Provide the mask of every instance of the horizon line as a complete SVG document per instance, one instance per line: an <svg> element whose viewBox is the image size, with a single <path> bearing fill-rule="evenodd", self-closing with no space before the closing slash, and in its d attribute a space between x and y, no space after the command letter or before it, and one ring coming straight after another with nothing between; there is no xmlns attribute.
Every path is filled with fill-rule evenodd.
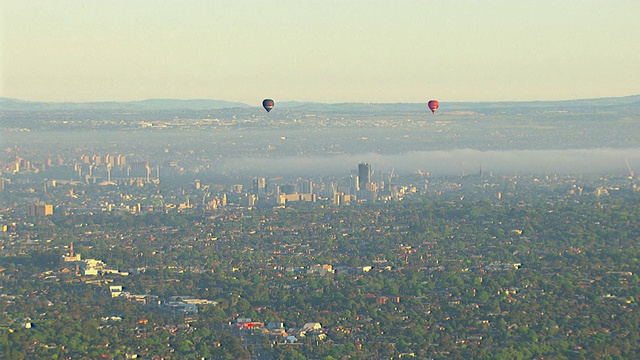
<svg viewBox="0 0 640 360"><path fill-rule="evenodd" d="M104 100L82 101L52 101L26 100L18 98L6 97L0 96L0 101L13 101L25 103L62 104L98 104L121 103L132 103L150 101L214 101L241 104L249 106L253 105L242 101L228 100L212 98L169 98L165 97L157 98L149 98L134 100ZM458 101L443 101L450 104L460 104L469 103L473 104L484 103L519 103L552 102L583 101L596 100L619 99L640 97L640 93L620 96L590 97L592 98L575 98L556 100L543 99L535 100L506 100ZM333 102L328 102L308 100L281 100L275 102L279 103L306 103L330 105L355 104L383 105L396 104L426 104L430 99L425 98L424 102L373 102L355 101ZM256 103L261 102L262 98L256 101ZM262 105L254 105L259 108Z"/></svg>

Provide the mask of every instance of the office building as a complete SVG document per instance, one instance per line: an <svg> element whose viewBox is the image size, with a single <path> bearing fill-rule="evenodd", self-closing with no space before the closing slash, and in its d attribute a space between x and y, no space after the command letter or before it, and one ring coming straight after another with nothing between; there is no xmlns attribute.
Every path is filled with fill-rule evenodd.
<svg viewBox="0 0 640 360"><path fill-rule="evenodd" d="M258 196L265 195L267 191L267 185L266 178L258 178L253 180L253 193Z"/></svg>
<svg viewBox="0 0 640 360"><path fill-rule="evenodd" d="M49 204L46 204L42 202L38 202L38 203L28 205L28 215L31 216L43 216L52 215L53 213L53 205Z"/></svg>
<svg viewBox="0 0 640 360"><path fill-rule="evenodd" d="M312 194L313 192L313 181L309 180L302 180L300 184L300 188L299 192L302 194Z"/></svg>
<svg viewBox="0 0 640 360"><path fill-rule="evenodd" d="M371 169L370 164L366 163L359 163L358 168L358 185L357 190L371 190Z"/></svg>

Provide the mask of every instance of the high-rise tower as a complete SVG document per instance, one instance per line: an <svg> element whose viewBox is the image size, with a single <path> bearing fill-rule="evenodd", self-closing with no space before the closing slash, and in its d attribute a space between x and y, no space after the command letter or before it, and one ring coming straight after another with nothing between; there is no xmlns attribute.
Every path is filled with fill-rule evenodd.
<svg viewBox="0 0 640 360"><path fill-rule="evenodd" d="M371 190L371 169L370 164L366 163L359 163L358 168L358 190Z"/></svg>
<svg viewBox="0 0 640 360"><path fill-rule="evenodd" d="M265 195L267 191L267 183L266 178L257 178L253 180L253 190L254 194L258 196Z"/></svg>

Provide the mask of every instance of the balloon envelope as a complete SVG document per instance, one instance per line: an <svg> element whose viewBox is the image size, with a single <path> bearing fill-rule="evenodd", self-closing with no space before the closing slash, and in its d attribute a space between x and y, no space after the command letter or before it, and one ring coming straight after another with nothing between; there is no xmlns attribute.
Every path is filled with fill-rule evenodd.
<svg viewBox="0 0 640 360"><path fill-rule="evenodd" d="M432 113L435 113L439 106L439 102L436 100L431 100L428 102L428 106Z"/></svg>
<svg viewBox="0 0 640 360"><path fill-rule="evenodd" d="M271 110L274 106L274 101L271 99L264 99L262 103L263 106L267 112L270 112Z"/></svg>

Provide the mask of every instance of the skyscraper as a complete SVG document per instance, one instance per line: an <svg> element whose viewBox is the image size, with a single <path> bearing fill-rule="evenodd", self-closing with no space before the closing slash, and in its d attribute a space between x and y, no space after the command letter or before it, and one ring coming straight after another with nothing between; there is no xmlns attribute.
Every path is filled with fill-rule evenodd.
<svg viewBox="0 0 640 360"><path fill-rule="evenodd" d="M148 162L134 162L129 165L128 170L128 177L135 178L142 178L149 182L151 173L151 169Z"/></svg>
<svg viewBox="0 0 640 360"><path fill-rule="evenodd" d="M255 178L253 182L253 188L254 194L258 196L265 195L267 191L267 185L266 178Z"/></svg>
<svg viewBox="0 0 640 360"><path fill-rule="evenodd" d="M29 204L27 210L28 216L43 216L52 215L53 213L53 205L49 204L46 204L42 202L38 202L33 204Z"/></svg>
<svg viewBox="0 0 640 360"><path fill-rule="evenodd" d="M370 164L366 163L359 163L358 168L358 190L371 190L371 169Z"/></svg>
<svg viewBox="0 0 640 360"><path fill-rule="evenodd" d="M105 155L104 162L112 166L116 165L115 159L113 155Z"/></svg>
<svg viewBox="0 0 640 360"><path fill-rule="evenodd" d="M300 188L299 192L302 194L312 194L313 192L313 181L309 180L302 180L299 186Z"/></svg>

